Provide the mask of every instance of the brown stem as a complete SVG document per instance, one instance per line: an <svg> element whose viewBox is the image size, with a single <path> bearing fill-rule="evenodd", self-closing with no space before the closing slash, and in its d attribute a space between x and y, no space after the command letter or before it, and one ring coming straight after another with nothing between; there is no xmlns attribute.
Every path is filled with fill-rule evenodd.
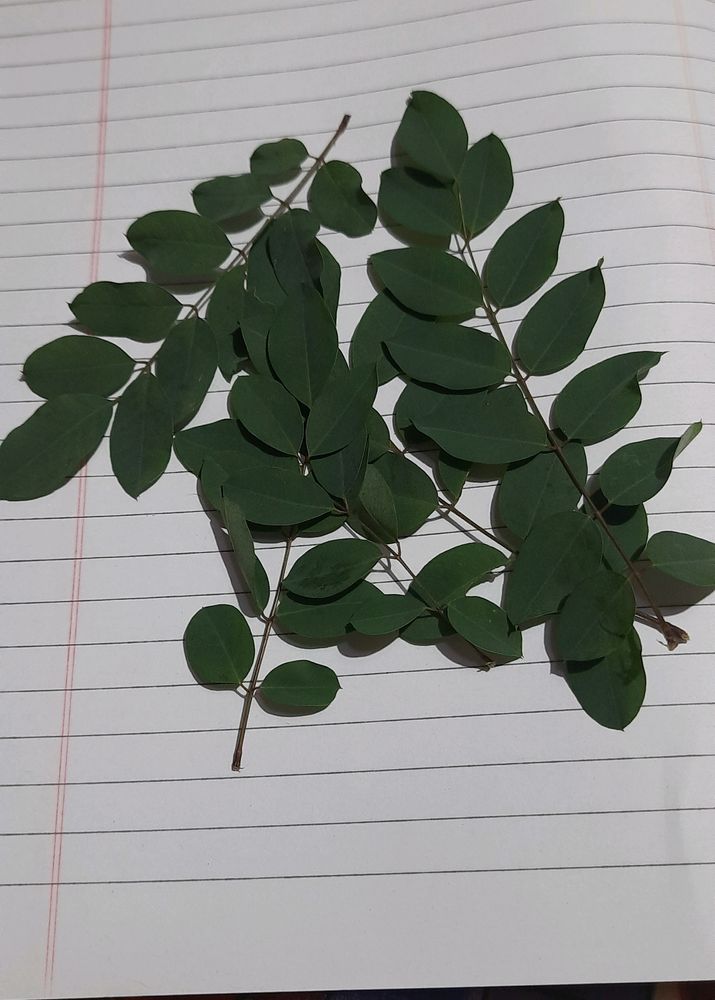
<svg viewBox="0 0 715 1000"><path fill-rule="evenodd" d="M250 711L257 689L260 670L275 620L282 584L285 576L293 539L290 535L286 540L286 545L278 580L271 608L267 617L258 652L244 698L232 763L232 770L239 772Z"/></svg>
<svg viewBox="0 0 715 1000"><path fill-rule="evenodd" d="M263 223L256 232L243 247L237 250L235 258L229 262L225 271L231 270L246 259L250 250L264 234L272 223L287 211L301 192L312 179L322 165L336 143L348 127L351 115L346 114L322 151L314 160L309 169L284 199L280 200L277 208ZM210 297L212 291L209 287L202 295L190 308L198 315L198 311Z"/></svg>
<svg viewBox="0 0 715 1000"><path fill-rule="evenodd" d="M476 531L480 533L502 547L513 553L517 550L500 539L490 531L480 525L458 508L454 502L452 503L440 500L438 508L438 512L441 516L446 518L453 515L459 518Z"/></svg>
<svg viewBox="0 0 715 1000"><path fill-rule="evenodd" d="M591 498L563 455L561 444L543 416L512 353L487 292L483 288L483 307L493 331L510 354L513 375L532 412L542 424L551 447L572 483L592 512L595 519L627 566L631 576L637 583L649 603L654 614L654 618L649 618L649 623L654 624L666 639L668 649L672 650L687 640L687 634L677 626L666 621L658 605L634 564L611 531L598 506ZM470 244L466 241L459 251L465 261L465 247L476 275L481 278Z"/></svg>

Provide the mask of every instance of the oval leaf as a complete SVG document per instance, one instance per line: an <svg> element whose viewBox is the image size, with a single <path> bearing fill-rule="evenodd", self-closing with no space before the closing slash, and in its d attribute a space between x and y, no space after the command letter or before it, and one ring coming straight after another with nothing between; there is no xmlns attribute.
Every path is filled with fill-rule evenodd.
<svg viewBox="0 0 715 1000"><path fill-rule="evenodd" d="M485 393L445 396L429 410L425 416L418 415L412 418L416 427L451 455L473 463L497 464L527 458L543 450L547 444L546 433L539 419L528 411L520 390L514 385Z"/></svg>
<svg viewBox="0 0 715 1000"><path fill-rule="evenodd" d="M251 173L258 177L265 177L271 179L277 178L281 180L288 179L285 175L294 175L308 156L308 152L305 146L300 140L293 138L284 138L277 141L263 144L256 148L250 159L250 167Z"/></svg>
<svg viewBox="0 0 715 1000"><path fill-rule="evenodd" d="M317 545L301 556L293 566L284 581L285 589L303 597L324 599L338 594L366 576L372 569L381 556L380 548L370 541L358 539L339 539Z"/></svg>
<svg viewBox="0 0 715 1000"><path fill-rule="evenodd" d="M252 174L246 174L235 176L222 176L200 183L192 192L192 199L197 212L202 216L217 222L236 219L244 215L255 213L260 206L271 199L272 194L266 182Z"/></svg>
<svg viewBox="0 0 715 1000"><path fill-rule="evenodd" d="M373 230L377 215L376 207L370 197L363 191L361 174L350 164L336 160L324 164L318 169L309 191L309 206L323 225L351 237L365 236Z"/></svg>
<svg viewBox="0 0 715 1000"><path fill-rule="evenodd" d="M504 607L509 619L516 625L543 617L557 611L563 599L583 580L599 567L603 548L601 532L594 522L582 512L574 511L554 514L535 525L517 555L507 584Z"/></svg>
<svg viewBox="0 0 715 1000"><path fill-rule="evenodd" d="M276 277L283 291L288 294L299 289L304 285L317 289L323 268L323 260L315 237L320 227L318 219L308 211L301 209L290 209L271 222L267 232L268 255Z"/></svg>
<svg viewBox="0 0 715 1000"><path fill-rule="evenodd" d="M678 580L702 587L715 587L715 543L682 532L664 531L652 535L643 554L655 568Z"/></svg>
<svg viewBox="0 0 715 1000"><path fill-rule="evenodd" d="M274 371L283 384L296 398L310 407L323 389L333 369L338 349L338 338L335 325L320 294L314 289L303 285L288 296L273 320L268 338L268 356Z"/></svg>
<svg viewBox="0 0 715 1000"><path fill-rule="evenodd" d="M599 724L610 729L623 730L635 718L644 700L646 688L646 678L642 660L640 640L636 631L632 630L616 649L605 657L591 662L567 662L566 678L571 690L586 713Z"/></svg>
<svg viewBox="0 0 715 1000"><path fill-rule="evenodd" d="M632 629L635 612L635 598L632 587L626 578L619 574L604 570L584 580L566 598L556 620L555 634L558 650L565 660L592 660L605 656L615 650Z"/></svg>
<svg viewBox="0 0 715 1000"><path fill-rule="evenodd" d="M247 621L238 609L233 606L224 604L205 607L198 611L191 619L184 633L184 650L189 667L197 680L202 684L227 686L235 688L244 680L252 665L255 650L253 638Z"/></svg>
<svg viewBox="0 0 715 1000"><path fill-rule="evenodd" d="M553 272L557 264L559 245L564 226L563 210L557 200L529 212L506 230L499 238L489 254L483 270L483 279L485 291L490 301L498 308L515 306L526 299L539 289Z"/></svg>
<svg viewBox="0 0 715 1000"><path fill-rule="evenodd" d="M370 256L370 263L379 278L400 303L417 312L434 316L466 315L471 316L482 303L481 284L476 274L462 261L442 250L426 247L412 247L381 252Z"/></svg>
<svg viewBox="0 0 715 1000"><path fill-rule="evenodd" d="M311 470L318 483L332 495L341 498L352 497L360 488L368 459L369 449L367 433L363 432L342 449L311 461Z"/></svg>
<svg viewBox="0 0 715 1000"><path fill-rule="evenodd" d="M436 644L446 637L454 635L455 631L444 614L437 615L428 610L399 631L401 638L411 644L423 646Z"/></svg>
<svg viewBox="0 0 715 1000"><path fill-rule="evenodd" d="M165 289L148 282L135 282L119 283L103 281L91 284L76 296L70 304L70 308L78 322L99 336L121 337L144 343L154 342L164 338L175 322L182 308L181 303Z"/></svg>
<svg viewBox="0 0 715 1000"><path fill-rule="evenodd" d="M223 262L231 251L231 244L221 229L212 221L194 213L182 211L167 210L149 213L136 221L129 227L126 235L131 246L147 260L151 266L161 273L175 277L194 277L211 271Z"/></svg>
<svg viewBox="0 0 715 1000"><path fill-rule="evenodd" d="M522 656L522 637L519 631L513 629L504 611L497 605L481 597L473 596L458 598L449 604L447 612L450 623L460 635L477 648L485 653L505 659L513 659Z"/></svg>
<svg viewBox="0 0 715 1000"><path fill-rule="evenodd" d="M329 381L315 402L307 421L306 438L308 451L311 456L323 455L340 449L353 440L364 427L377 391L377 382L375 370L371 365L353 368Z"/></svg>
<svg viewBox="0 0 715 1000"><path fill-rule="evenodd" d="M457 192L460 200L462 221L461 230L465 238L469 240L487 228L501 213L509 201L513 188L513 176L510 158L505 146L493 133L473 145L466 154L457 179Z"/></svg>
<svg viewBox="0 0 715 1000"><path fill-rule="evenodd" d="M332 669L308 660L297 660L284 663L269 672L260 685L260 695L263 700L278 708L301 709L316 711L326 708L334 699L340 687L337 676Z"/></svg>
<svg viewBox="0 0 715 1000"><path fill-rule="evenodd" d="M497 496L499 514L505 526L518 538L525 538L535 524L554 513L575 509L580 502L581 492L573 483L557 455L551 451L538 454L523 462L508 467L499 486ZM586 456L583 447L575 442L562 447L562 453L580 484L585 484L587 476Z"/></svg>
<svg viewBox="0 0 715 1000"><path fill-rule="evenodd" d="M702 429L702 424L698 422L690 426L680 438L660 438L626 444L612 454L603 465L599 474L599 483L601 491L610 502L619 505L635 505L646 501L658 493L666 483L671 473L674 460Z"/></svg>
<svg viewBox="0 0 715 1000"><path fill-rule="evenodd" d="M583 351L602 309L605 298L605 287L600 265L568 277L549 289L532 307L520 324L516 336L514 346L522 367L530 374L545 375L561 370L575 360Z"/></svg>
<svg viewBox="0 0 715 1000"><path fill-rule="evenodd" d="M62 337L39 348L30 354L23 367L23 379L30 389L38 395L47 398L68 393L88 393L106 397L118 390L128 381L134 369L134 360L116 345L100 339L81 335Z"/></svg>
<svg viewBox="0 0 715 1000"><path fill-rule="evenodd" d="M57 396L42 405L22 424L11 431L0 445L0 499L17 501L34 499L50 494L64 485L86 462L100 444L112 414L112 404L105 399L91 394L70 394Z"/></svg>
<svg viewBox="0 0 715 1000"><path fill-rule="evenodd" d="M656 352L630 352L610 358L586 369L575 376L556 397L552 413L553 423L561 429L566 437L590 444L606 439L626 425L636 413L641 403L640 381L660 360L663 354Z"/></svg>
<svg viewBox="0 0 715 1000"><path fill-rule="evenodd" d="M282 453L294 455L299 452L303 438L303 418L298 405L294 398L276 381L266 376L250 374L236 378L230 392L230 407L233 414L247 430L262 442Z"/></svg>
<svg viewBox="0 0 715 1000"><path fill-rule="evenodd" d="M202 405L215 374L217 366L217 352L215 339L208 324L198 317L192 317L179 323L173 328L159 350L156 360L156 376L170 405L175 428L180 428L194 417Z"/></svg>
<svg viewBox="0 0 715 1000"><path fill-rule="evenodd" d="M389 452L382 456L374 463L374 467L384 479L391 493L397 520L397 535L402 538L411 535L423 525L436 508L438 497L433 481L418 465L401 455Z"/></svg>
<svg viewBox="0 0 715 1000"><path fill-rule="evenodd" d="M383 171L381 176L378 203L381 214L393 222L416 233L441 236L450 236L460 230L459 206L451 186L441 184L428 175L412 169L392 168Z"/></svg>
<svg viewBox="0 0 715 1000"><path fill-rule="evenodd" d="M155 376L147 372L138 377L123 393L116 407L116 413L110 435L110 456L113 471L121 487L135 499L157 481L165 470L170 459L173 435L173 417L170 403Z"/></svg>
<svg viewBox="0 0 715 1000"><path fill-rule="evenodd" d="M374 592L363 602L350 621L353 626L362 635L383 636L406 626L424 611L424 604L412 594L386 594L376 588Z"/></svg>
<svg viewBox="0 0 715 1000"><path fill-rule="evenodd" d="M231 455L238 467L244 466L249 468L255 465L277 465L289 470L296 468L296 460L262 447L254 440L250 440L237 422L230 419L225 419L185 429L177 434L174 439L174 450L178 459L187 470L198 476L205 461L210 457L217 461Z"/></svg>
<svg viewBox="0 0 715 1000"><path fill-rule="evenodd" d="M321 600L311 599L288 593L282 593L277 613L277 620L281 629L294 633L302 638L311 639L336 640L351 631L350 623L353 615L376 588L366 581L362 581L334 598Z"/></svg>
<svg viewBox="0 0 715 1000"><path fill-rule="evenodd" d="M395 137L395 143L409 158L417 166L435 177L451 181L459 174L466 152L468 139L466 127L460 114L448 101L429 91L412 91Z"/></svg>
<svg viewBox="0 0 715 1000"><path fill-rule="evenodd" d="M223 487L224 496L237 502L248 521L261 525L282 526L292 526L314 519L333 510L333 501L310 477L301 476L298 470L289 474L282 469L271 467L255 467L241 469L241 478L230 478Z"/></svg>
<svg viewBox="0 0 715 1000"><path fill-rule="evenodd" d="M418 572L410 586L410 591L432 608L441 609L467 593L471 588L485 580L494 568L506 564L506 556L494 547L478 542L468 542L444 551L432 559Z"/></svg>
<svg viewBox="0 0 715 1000"><path fill-rule="evenodd" d="M480 331L449 323L435 324L424 323L418 327L389 338L387 349L394 362L405 374L420 381L435 384L448 389L457 390L477 389L499 384L511 370L511 357L507 349L494 338Z"/></svg>

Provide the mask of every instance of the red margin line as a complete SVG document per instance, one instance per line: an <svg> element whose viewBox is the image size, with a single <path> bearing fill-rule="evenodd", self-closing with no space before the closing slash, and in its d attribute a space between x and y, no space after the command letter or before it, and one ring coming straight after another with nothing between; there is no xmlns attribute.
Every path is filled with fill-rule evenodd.
<svg viewBox="0 0 715 1000"><path fill-rule="evenodd" d="M66 655L63 706L59 746L59 754L52 852L51 883L49 901L44 974L45 992L49 994L52 990L56 948L59 890L62 855L62 847L72 701L84 537L87 484L86 467L78 475L78 491L75 515L75 535L69 624ZM89 282L98 280L103 215L107 124L108 120L109 76L111 49L112 0L104 0L104 17L102 39L101 74L99 93L98 132Z"/></svg>

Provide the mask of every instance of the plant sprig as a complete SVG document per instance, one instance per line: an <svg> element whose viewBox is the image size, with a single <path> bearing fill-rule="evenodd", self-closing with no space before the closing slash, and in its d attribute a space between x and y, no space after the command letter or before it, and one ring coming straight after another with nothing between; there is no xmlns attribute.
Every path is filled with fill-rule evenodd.
<svg viewBox="0 0 715 1000"><path fill-rule="evenodd" d="M288 714L322 711L341 689L334 669L310 659L289 660L260 675L272 637L322 645L356 634L429 646L458 638L470 647L475 667L488 667L520 658L525 629L547 622L570 689L586 712L602 725L621 730L636 716L645 694L645 674L636 622L655 627L671 650L689 637L663 615L648 578L655 571L700 588L715 586L715 544L677 531L649 535L645 503L665 485L677 457L701 429L696 423L679 436L624 444L590 475L587 448L626 427L641 405L641 382L661 357L651 350L618 354L577 373L560 391L548 416L537 405L531 380L566 370L585 350L605 301L602 262L544 288L557 267L565 215L558 199L538 207L504 228L480 266L472 242L501 218L513 191L509 152L494 134L471 144L460 112L436 94L417 90L410 97L374 204L354 166L328 157L349 123L346 115L321 152L312 158L301 140L289 137L256 148L247 173L204 181L193 190L194 211L154 211L132 223L126 237L150 269L147 282L93 282L70 305L80 330L33 351L22 370L26 384L46 401L0 445L0 498L28 501L59 489L86 464L108 430L112 471L127 494L137 498L161 478L173 454L196 479L202 502L224 532L255 617L264 626L257 649L245 614L233 604L203 607L191 618L184 635L185 656L198 682L241 692L243 700L232 767L240 769L252 706ZM356 326L347 360L338 347L339 264L319 237L323 228L354 238L371 234L378 217L402 246L373 253L367 264L377 292ZM415 570L401 547L435 516L457 528L464 537ZM494 523L485 527L462 505L463 488L474 475L495 484ZM228 384L228 417L204 424L195 421L218 371ZM375 405L380 386L395 381L401 386L390 431ZM264 540L281 545L281 565L273 588L260 558ZM509 343L500 316L526 303L516 334ZM170 291L179 281L204 288L195 300L183 302ZM131 343L158 345L147 359L135 361ZM376 586L382 570L400 590ZM500 604L484 596L503 580ZM636 607L636 591L644 594L652 613ZM236 232L250 235L236 247ZM307 190L307 209L296 206Z"/></svg>

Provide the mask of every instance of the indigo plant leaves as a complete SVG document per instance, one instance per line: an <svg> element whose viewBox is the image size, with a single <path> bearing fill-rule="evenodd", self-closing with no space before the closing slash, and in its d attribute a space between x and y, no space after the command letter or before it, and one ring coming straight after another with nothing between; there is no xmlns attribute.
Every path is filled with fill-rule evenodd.
<svg viewBox="0 0 715 1000"><path fill-rule="evenodd" d="M666 484L677 455L702 429L695 423L679 437L618 441L598 471L587 449L624 429L641 405L641 381L662 355L648 349L615 354L573 375L565 371L590 345L606 295L601 263L549 284L559 258L565 216L559 201L548 202L512 220L496 240L484 235L510 201L514 181L509 152L493 133L471 143L459 111L436 93L413 92L395 136L393 160L380 176L378 207L384 226L366 270L378 290L357 316L356 283L341 304L340 234L358 238L373 232L378 211L354 166L328 157L348 122L346 118L317 157L296 137L258 145L245 172L206 180L193 189L195 212L164 210L146 214L129 227L127 241L148 265L149 281L91 283L69 305L84 333L64 336L31 352L23 369L25 388L46 401L0 443L0 498L31 501L59 489L86 464L109 430L109 457L117 483L135 499L160 479L173 455L195 481L241 602L197 608L183 635L186 660L199 683L238 690L243 700L233 767L239 769L252 705L288 715L328 709L341 688L335 671L307 657L263 670L274 631L296 645L353 644L353 652L398 640L418 647L458 641L476 666L490 666L522 656L524 630L544 620L572 694L588 715L606 728L624 729L642 706L646 683L638 627L653 625L671 649L688 636L661 614L648 582L655 572L698 588L715 588L715 544L682 532L665 530L650 536L645 504ZM414 571L413 535L435 554ZM223 229L251 231L236 253ZM480 524L474 509L487 509L492 490L491 524ZM220 395L212 385L217 368L230 387ZM540 401L556 392L550 422ZM162 285L183 282L181 301ZM216 403L227 404L229 415L216 420ZM295 206L305 190L309 209ZM457 525L465 541L453 544ZM319 237L331 229L329 247Z"/></svg>

